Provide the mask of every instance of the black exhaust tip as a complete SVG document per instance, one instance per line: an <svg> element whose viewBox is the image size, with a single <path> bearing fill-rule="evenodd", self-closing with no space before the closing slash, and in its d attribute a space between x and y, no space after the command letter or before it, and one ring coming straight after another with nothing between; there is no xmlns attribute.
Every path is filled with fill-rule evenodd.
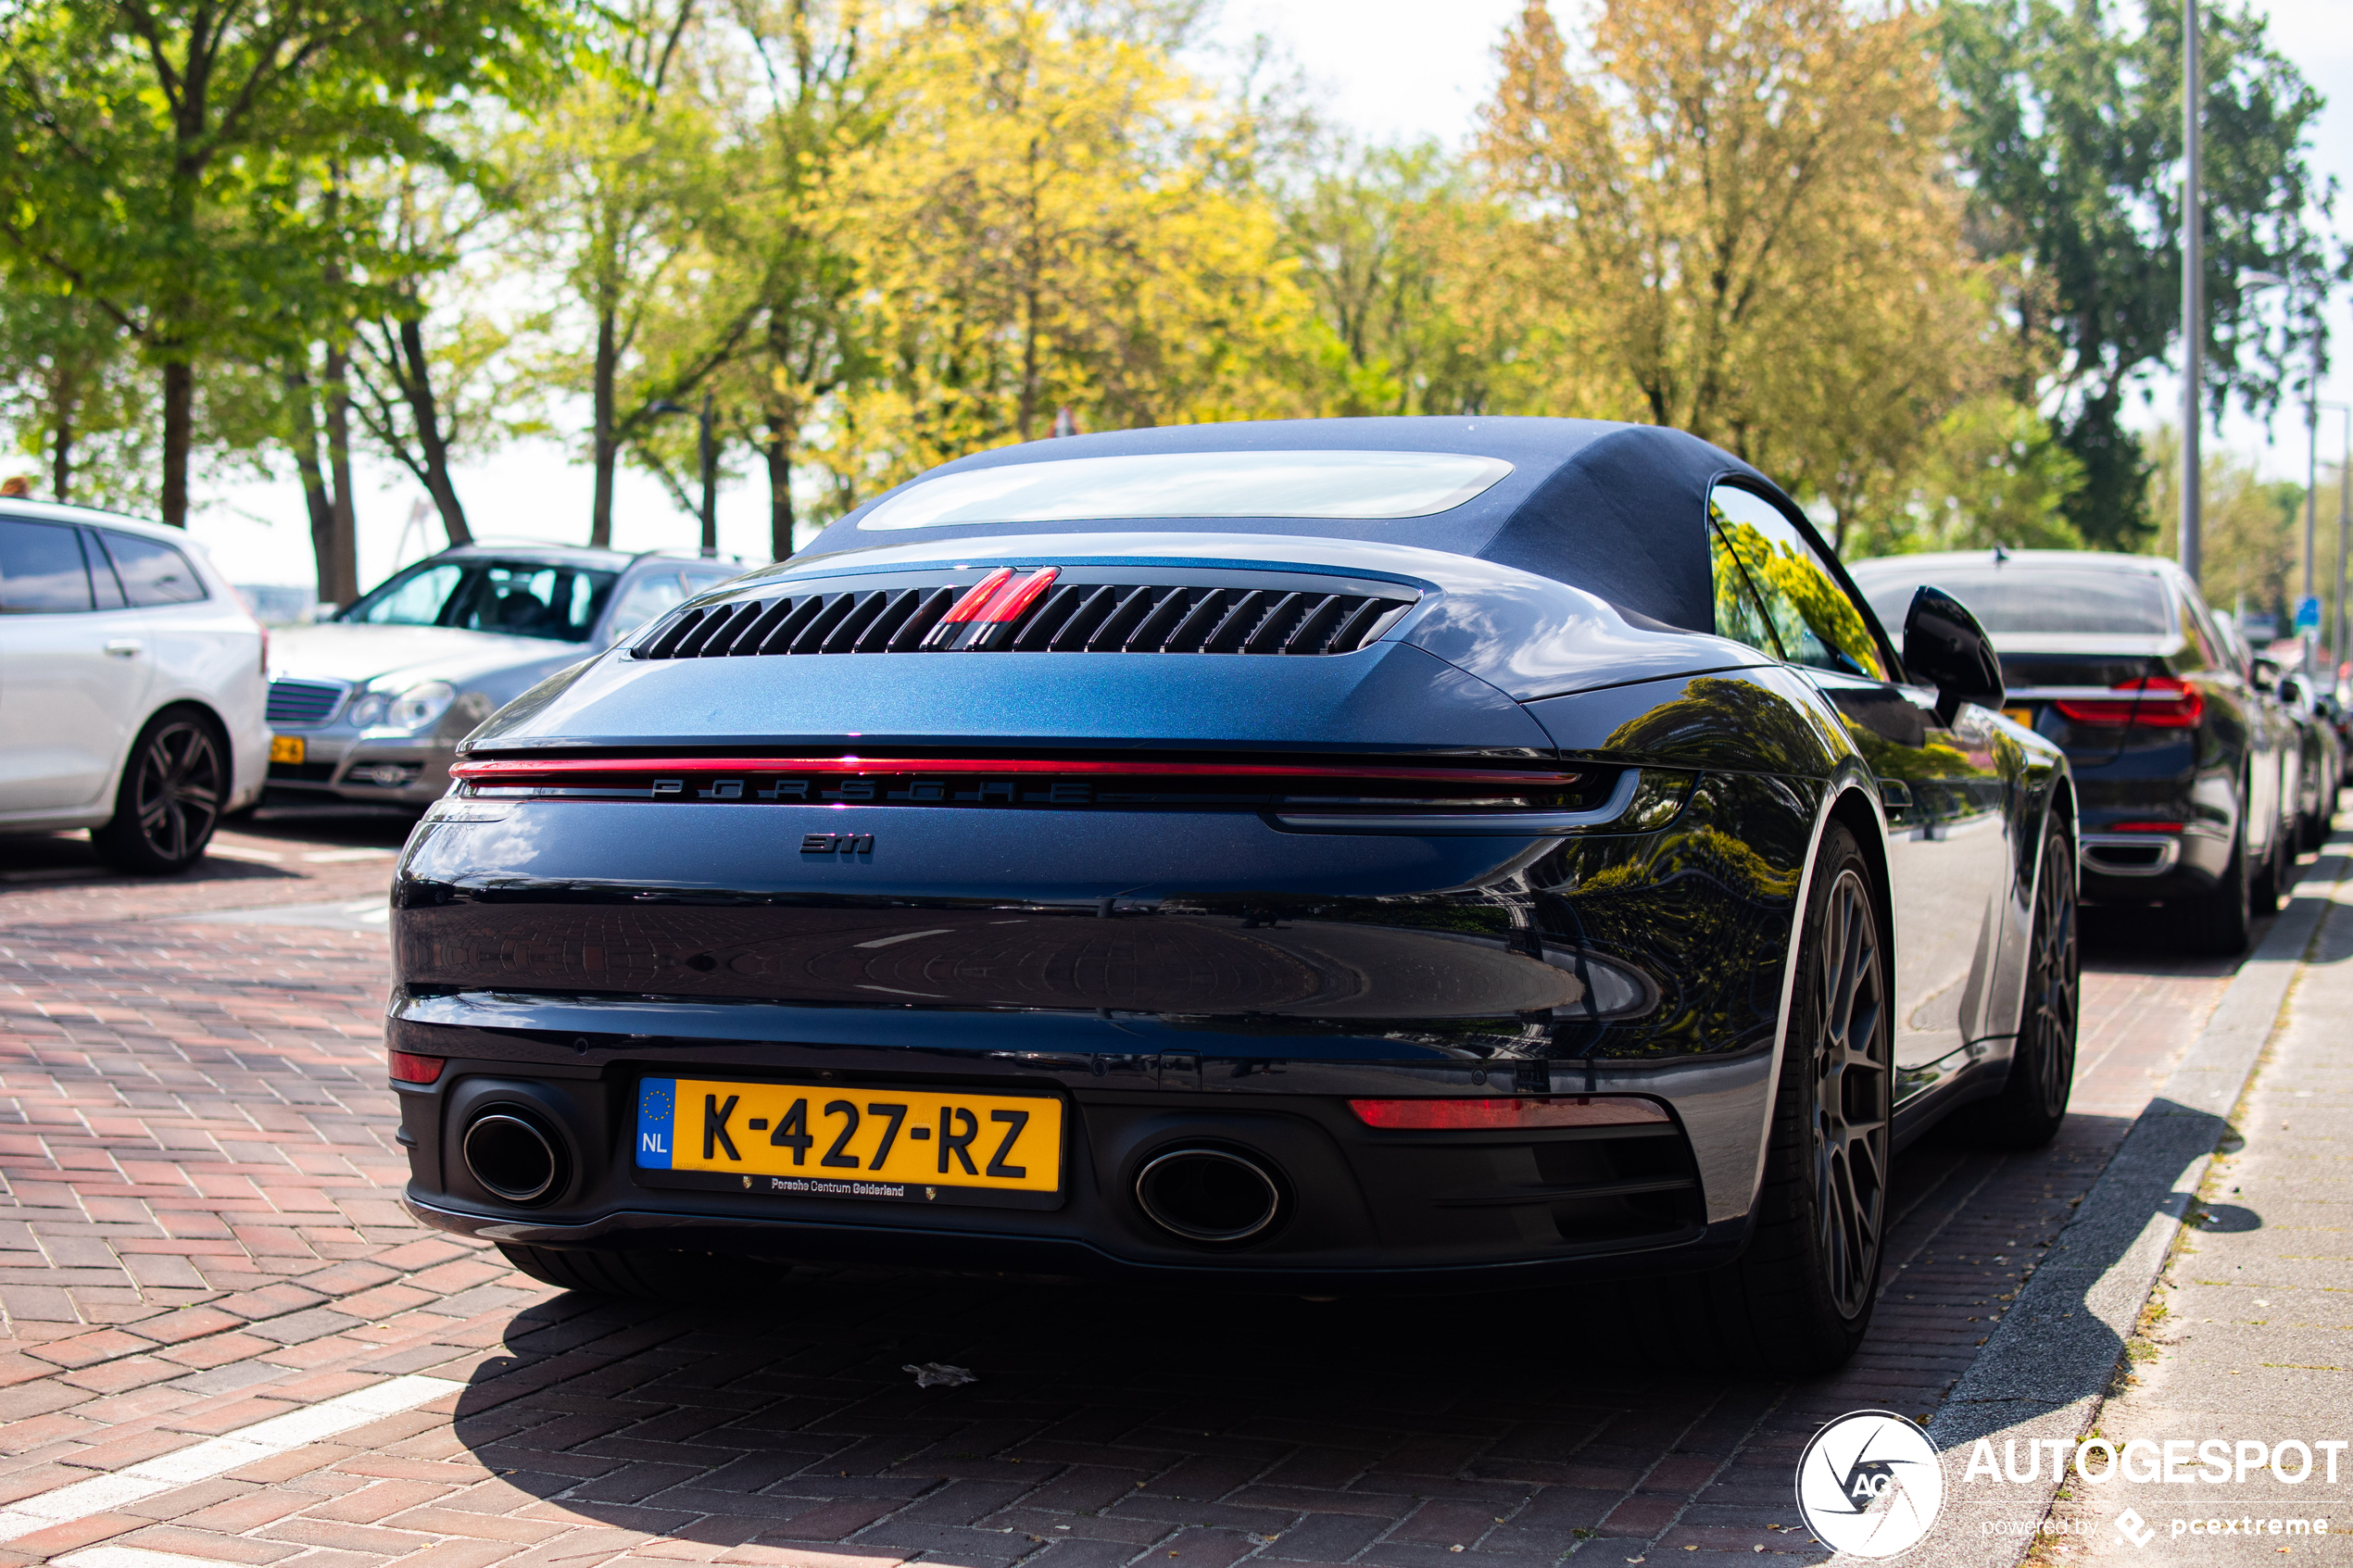
<svg viewBox="0 0 2353 1568"><path fill-rule="evenodd" d="M567 1162L560 1143L534 1122L510 1109L495 1109L476 1118L467 1129L462 1143L462 1155L468 1171L484 1188L499 1198L520 1205L536 1204L553 1197L568 1174Z"/></svg>
<svg viewBox="0 0 2353 1568"><path fill-rule="evenodd" d="M1200 1147L1169 1150L1146 1162L1136 1180L1136 1198L1146 1215L1163 1228L1190 1242L1228 1245L1257 1236L1275 1223L1283 1204L1283 1189L1271 1171L1255 1160L1225 1148Z"/></svg>

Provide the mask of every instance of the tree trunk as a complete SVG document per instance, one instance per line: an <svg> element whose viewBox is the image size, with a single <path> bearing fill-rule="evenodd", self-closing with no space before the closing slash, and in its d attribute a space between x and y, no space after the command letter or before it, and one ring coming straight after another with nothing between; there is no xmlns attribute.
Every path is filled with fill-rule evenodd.
<svg viewBox="0 0 2353 1568"><path fill-rule="evenodd" d="M793 554L794 511L790 484L791 429L788 413L780 406L772 406L767 414L769 439L764 445L771 498L772 558L780 561Z"/></svg>
<svg viewBox="0 0 2353 1568"><path fill-rule="evenodd" d="M405 370L401 377L417 433L428 491L442 519L451 546L470 544L473 537L449 472L447 434L443 431L431 378L431 364L422 342L421 320L411 315L398 321L397 336Z"/></svg>
<svg viewBox="0 0 2353 1568"><path fill-rule="evenodd" d="M608 548L611 543L613 494L617 452L615 420L617 366L616 313L608 302L599 308L592 388L594 484L590 547Z"/></svg>
<svg viewBox="0 0 2353 1568"><path fill-rule="evenodd" d="M72 446L74 436L74 420L78 406L75 381L71 371L60 369L55 382L52 401L55 420L52 482L54 500L62 503L69 501L72 473Z"/></svg>
<svg viewBox="0 0 2353 1568"><path fill-rule="evenodd" d="M296 427L291 446L302 484L314 554L314 593L318 602L342 604L350 600L341 596L343 575L333 507L319 453L319 433L314 391L307 374L292 370L285 375Z"/></svg>
<svg viewBox="0 0 2353 1568"><path fill-rule="evenodd" d="M162 453L161 521L171 526L186 528L188 515L188 470L193 433L193 405L195 380L193 366L184 360L169 360L162 366Z"/></svg>
<svg viewBox="0 0 2353 1568"><path fill-rule="evenodd" d="M348 356L341 345L330 345L325 355L324 432L327 443L327 470L333 483L328 497L333 550L322 561L333 564L332 591L321 593L321 600L346 606L359 597L356 531L356 503L349 446Z"/></svg>

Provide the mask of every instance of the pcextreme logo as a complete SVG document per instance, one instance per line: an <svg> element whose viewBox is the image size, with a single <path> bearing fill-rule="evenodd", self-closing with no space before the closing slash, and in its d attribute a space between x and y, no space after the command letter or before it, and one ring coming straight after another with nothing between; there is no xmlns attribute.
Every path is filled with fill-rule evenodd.
<svg viewBox="0 0 2353 1568"><path fill-rule="evenodd" d="M1919 1543L1933 1526L1944 1501L1944 1482L1936 1451L1922 1429L1906 1418L1885 1411L1862 1411L1837 1417L1816 1433L1799 1460L1795 1498L1804 1522L1821 1543L1838 1552L1867 1559L1889 1559Z"/></svg>

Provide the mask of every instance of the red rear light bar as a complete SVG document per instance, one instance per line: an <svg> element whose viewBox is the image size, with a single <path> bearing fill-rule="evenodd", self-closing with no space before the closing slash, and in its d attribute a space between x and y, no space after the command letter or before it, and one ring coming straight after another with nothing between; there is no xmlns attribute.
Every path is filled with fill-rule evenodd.
<svg viewBox="0 0 2353 1568"><path fill-rule="evenodd" d="M2059 699L2053 704L2062 715L2077 722L2108 725L2136 724L2158 728L2194 728L2201 721L2204 705L2203 692L2176 676L2158 675L2120 684L2111 689L2125 696L2117 700Z"/></svg>
<svg viewBox="0 0 2353 1568"><path fill-rule="evenodd" d="M459 780L485 784L571 782L584 775L801 773L873 774L1034 774L1185 777L1285 777L1574 785L1585 777L1579 772L1398 766L1350 766L1044 759L922 759L848 756L825 757L490 759L458 762L449 771Z"/></svg>
<svg viewBox="0 0 2353 1568"><path fill-rule="evenodd" d="M1497 1130L1667 1123L1670 1120L1665 1109L1653 1100L1632 1097L1535 1097L1505 1098L1424 1098L1350 1100L1351 1109L1367 1126L1386 1130Z"/></svg>

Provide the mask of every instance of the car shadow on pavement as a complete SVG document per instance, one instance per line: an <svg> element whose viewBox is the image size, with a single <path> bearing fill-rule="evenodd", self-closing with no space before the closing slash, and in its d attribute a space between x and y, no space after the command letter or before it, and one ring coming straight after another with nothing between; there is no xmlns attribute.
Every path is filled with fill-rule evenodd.
<svg viewBox="0 0 2353 1568"><path fill-rule="evenodd" d="M1450 1543L1506 1528L1549 1549L1594 1532L1649 1537L1623 1510L1641 1490L1655 1512L1669 1449L1680 1457L1672 1486L1689 1499L1736 1451L1787 1390L1784 1383L1646 1370L1612 1348L1625 1325L1565 1312L1558 1294L1331 1301L846 1270L796 1273L764 1311L669 1310L564 1296L521 1312L459 1399L454 1433L477 1461L510 1486L608 1526L729 1547L843 1541L902 1557L921 1549L957 1562L1004 1562L1054 1539L1125 1543L1125 1556L1182 1526L1228 1537L1189 1543L1226 1562L1279 1537L1278 1555L1340 1561L1439 1498ZM930 1362L970 1372L970 1385L919 1387L916 1372Z"/></svg>
<svg viewBox="0 0 2353 1568"><path fill-rule="evenodd" d="M415 810L361 806L268 806L222 823L205 857L183 872L161 877L126 875L103 862L85 832L0 834L0 887L103 878L126 884L146 883L173 885L199 883L280 879L303 874L285 860L295 849L398 852L419 817Z"/></svg>

